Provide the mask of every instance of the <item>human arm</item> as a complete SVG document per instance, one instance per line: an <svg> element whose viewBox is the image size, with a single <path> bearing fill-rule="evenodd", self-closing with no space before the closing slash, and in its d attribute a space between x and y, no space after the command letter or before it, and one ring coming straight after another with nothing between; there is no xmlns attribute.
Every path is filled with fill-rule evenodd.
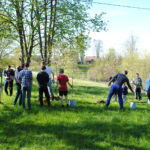
<svg viewBox="0 0 150 150"><path fill-rule="evenodd" d="M134 92L130 84L128 78L127 80L127 84L131 92L134 93Z"/></svg>
<svg viewBox="0 0 150 150"><path fill-rule="evenodd" d="M108 81L108 86L110 86L112 82L114 82L118 76L118 74L116 75L110 79L109 83Z"/></svg>
<svg viewBox="0 0 150 150"><path fill-rule="evenodd" d="M73 87L73 86L68 80L68 84L72 89Z"/></svg>

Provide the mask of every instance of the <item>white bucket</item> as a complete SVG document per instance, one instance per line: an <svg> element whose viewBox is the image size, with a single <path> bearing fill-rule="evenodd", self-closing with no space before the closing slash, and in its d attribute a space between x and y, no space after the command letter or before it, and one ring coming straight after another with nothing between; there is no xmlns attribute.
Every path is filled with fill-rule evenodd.
<svg viewBox="0 0 150 150"><path fill-rule="evenodd" d="M76 101L74 100L70 100L70 107L75 107L76 105Z"/></svg>
<svg viewBox="0 0 150 150"><path fill-rule="evenodd" d="M131 110L132 109L136 109L136 102L131 102L130 105Z"/></svg>
<svg viewBox="0 0 150 150"><path fill-rule="evenodd" d="M150 104L150 100L148 99L147 103Z"/></svg>

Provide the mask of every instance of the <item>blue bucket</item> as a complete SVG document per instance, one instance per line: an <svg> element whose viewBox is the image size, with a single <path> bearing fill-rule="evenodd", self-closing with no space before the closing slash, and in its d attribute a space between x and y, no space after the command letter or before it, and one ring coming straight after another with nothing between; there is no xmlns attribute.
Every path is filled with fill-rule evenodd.
<svg viewBox="0 0 150 150"><path fill-rule="evenodd" d="M76 105L76 101L74 100L70 100L70 107L75 107Z"/></svg>
<svg viewBox="0 0 150 150"><path fill-rule="evenodd" d="M131 110L132 109L136 109L136 103L135 102L131 102L130 105Z"/></svg>

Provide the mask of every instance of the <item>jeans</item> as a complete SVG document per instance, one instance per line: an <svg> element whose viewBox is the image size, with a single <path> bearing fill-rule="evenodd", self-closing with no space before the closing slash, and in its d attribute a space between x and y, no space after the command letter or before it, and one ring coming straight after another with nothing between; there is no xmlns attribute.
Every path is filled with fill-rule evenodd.
<svg viewBox="0 0 150 150"><path fill-rule="evenodd" d="M122 87L119 85L114 83L111 87L110 90L108 97L106 101L106 106L109 106L110 102L111 99L114 94L117 94L118 96L119 103L120 107L120 109L123 109L123 105L122 92Z"/></svg>
<svg viewBox="0 0 150 150"><path fill-rule="evenodd" d="M49 94L52 98L54 95L52 89L52 79L50 77L48 84L48 86L49 90L48 88Z"/></svg>
<svg viewBox="0 0 150 150"><path fill-rule="evenodd" d="M141 100L142 99L141 92L141 88L136 88L135 91L135 99L137 99Z"/></svg>
<svg viewBox="0 0 150 150"><path fill-rule="evenodd" d="M25 107L25 103L26 93L27 95L28 109L31 109L31 86L27 86L29 87L22 87L22 105L24 109Z"/></svg>
<svg viewBox="0 0 150 150"><path fill-rule="evenodd" d="M48 102L48 105L50 105L50 98L48 90L48 89L47 85L46 87L39 87L39 95L40 105L43 106L43 92L45 94L47 102Z"/></svg>
<svg viewBox="0 0 150 150"><path fill-rule="evenodd" d="M14 106L17 102L19 97L19 105L23 104L22 103L22 95L21 88L21 84L17 83L16 82L17 89L16 96L14 100Z"/></svg>
<svg viewBox="0 0 150 150"><path fill-rule="evenodd" d="M12 96L13 92L13 80L8 80L10 81L6 80L4 82L4 86L5 92L8 96L8 86L9 88L10 96Z"/></svg>

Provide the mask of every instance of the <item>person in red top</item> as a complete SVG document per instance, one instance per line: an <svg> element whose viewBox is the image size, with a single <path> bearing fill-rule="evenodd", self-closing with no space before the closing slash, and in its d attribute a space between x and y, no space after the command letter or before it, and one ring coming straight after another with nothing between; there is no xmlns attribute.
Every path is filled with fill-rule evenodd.
<svg viewBox="0 0 150 150"><path fill-rule="evenodd" d="M67 75L64 75L64 69L60 69L59 71L59 75L57 77L57 84L59 88L58 89L60 98L61 98L62 107L64 107L63 98L64 95L67 103L67 106L69 106L68 96L66 95L68 95L68 91L67 84L71 87L73 86L69 83L69 79Z"/></svg>

